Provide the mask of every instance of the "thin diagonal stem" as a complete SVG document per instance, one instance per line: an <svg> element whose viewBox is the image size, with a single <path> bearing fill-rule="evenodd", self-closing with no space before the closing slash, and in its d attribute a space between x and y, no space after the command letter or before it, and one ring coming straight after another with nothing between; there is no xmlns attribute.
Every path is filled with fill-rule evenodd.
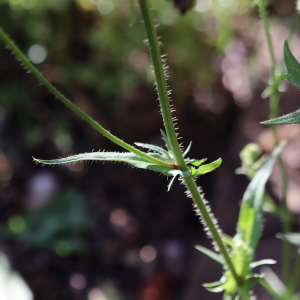
<svg viewBox="0 0 300 300"><path fill-rule="evenodd" d="M174 166L160 160L152 157L141 151L121 140L117 137L112 134L95 121L75 105L62 94L42 75L9 37L0 26L0 38L11 50L21 62L48 90L64 104L74 112L82 118L99 132L116 144L140 157L144 158L148 161L158 165L172 169L174 169Z"/></svg>

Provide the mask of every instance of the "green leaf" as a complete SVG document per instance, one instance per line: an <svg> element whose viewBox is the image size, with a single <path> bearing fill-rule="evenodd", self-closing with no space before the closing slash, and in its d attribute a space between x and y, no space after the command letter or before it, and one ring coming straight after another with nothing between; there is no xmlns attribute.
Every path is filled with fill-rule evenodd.
<svg viewBox="0 0 300 300"><path fill-rule="evenodd" d="M218 255L218 254L213 251L199 245L196 245L195 248L201 252L208 256L219 263L223 265L225 265L225 262L223 258Z"/></svg>
<svg viewBox="0 0 300 300"><path fill-rule="evenodd" d="M221 282L225 282L222 285L225 291L226 291L227 297L231 296L232 298L236 294L237 286L237 284L235 280L230 271L231 270L227 270L221 279ZM230 299L229 297L228 299Z"/></svg>
<svg viewBox="0 0 300 300"><path fill-rule="evenodd" d="M254 251L261 235L262 225L263 210L262 210L265 187L273 168L275 162L277 157L282 150L283 146L277 146L274 150L270 158L266 162L258 171L255 175L248 187L243 197L239 218L238 223L238 233L245 242L249 242L249 247Z"/></svg>
<svg viewBox="0 0 300 300"><path fill-rule="evenodd" d="M286 295L287 289L283 282L280 279L272 270L272 269L268 267L264 267L262 271L263 271L264 275L264 279L273 291L281 297L283 297Z"/></svg>
<svg viewBox="0 0 300 300"><path fill-rule="evenodd" d="M287 74L282 75L283 77L287 79L291 82L299 89L300 89L300 65L291 52L287 41L285 41L284 46L284 57L285 63L287 70Z"/></svg>
<svg viewBox="0 0 300 300"><path fill-rule="evenodd" d="M224 293L222 300L233 300L233 297L229 295L226 293Z"/></svg>
<svg viewBox="0 0 300 300"><path fill-rule="evenodd" d="M135 11L134 0L130 0L131 4L131 8L130 10L131 14L130 18L130 22L129 26L132 27L135 22Z"/></svg>
<svg viewBox="0 0 300 300"><path fill-rule="evenodd" d="M222 286L218 286L213 288L206 287L207 290L214 293L219 293L225 290L224 289Z"/></svg>
<svg viewBox="0 0 300 300"><path fill-rule="evenodd" d="M168 192L171 188L173 184L175 179L177 176L177 175L181 175L179 174L174 174L172 180L171 178L170 182L168 186L168 190L167 190Z"/></svg>
<svg viewBox="0 0 300 300"><path fill-rule="evenodd" d="M265 259L263 260L262 260L255 262L250 263L250 267L253 268L257 267L258 266L269 264L275 264L278 262L272 259Z"/></svg>
<svg viewBox="0 0 300 300"><path fill-rule="evenodd" d="M282 75L283 77L287 79L292 83L299 89L300 89L300 65L291 52L287 41L285 41L284 46L284 58L287 70L287 74ZM262 124L269 125L274 125L293 124L300 123L300 110L299 110L289 114L276 118L263 122L262 123Z"/></svg>
<svg viewBox="0 0 300 300"><path fill-rule="evenodd" d="M282 239L286 240L290 243L300 247L300 233L285 233L287 234L282 234L281 237Z"/></svg>
<svg viewBox="0 0 300 300"><path fill-rule="evenodd" d="M158 153L167 158L169 158L169 156L168 152L164 149L158 146L150 144L143 143L139 143L137 142L134 144L140 147L154 151Z"/></svg>
<svg viewBox="0 0 300 300"><path fill-rule="evenodd" d="M300 110L298 110L296 111L291 113L283 116L266 121L262 122L261 123L265 125L277 125L294 124L299 124L300 122Z"/></svg>
<svg viewBox="0 0 300 300"><path fill-rule="evenodd" d="M187 155L191 148L192 144L192 142L190 142L190 143L186 149L183 154L183 158L184 157Z"/></svg>
<svg viewBox="0 0 300 300"><path fill-rule="evenodd" d="M228 245L233 248L234 246L235 248L235 243L232 238L231 236L230 238L230 236L223 233L222 236L223 241Z"/></svg>
<svg viewBox="0 0 300 300"><path fill-rule="evenodd" d="M138 168L151 170L162 173L166 176L172 176L179 175L183 177L187 177L190 176L190 172L183 172L177 169L173 169L160 166L148 161L147 160L129 152L124 153L112 152L94 152L88 153L80 154L59 159L48 160L34 159L37 162L43 164L64 164L68 163L92 160L97 161L117 161L126 163L134 167ZM149 153L150 156L160 159L165 159L157 154Z"/></svg>
<svg viewBox="0 0 300 300"><path fill-rule="evenodd" d="M215 287L220 285L222 283L219 281L215 282L209 283L204 283L203 286L206 287Z"/></svg>
<svg viewBox="0 0 300 300"><path fill-rule="evenodd" d="M187 164L188 163L191 164L195 166L199 166L205 162L206 161L207 161L206 157L205 159L198 160L198 159L189 160L185 160Z"/></svg>
<svg viewBox="0 0 300 300"><path fill-rule="evenodd" d="M165 131L161 130L161 134L168 150L168 151L170 158L174 159L174 155L172 150L171 145L167 136L164 132Z"/></svg>
<svg viewBox="0 0 300 300"><path fill-rule="evenodd" d="M196 173L196 168L192 167L190 167L191 176L194 177Z"/></svg>
<svg viewBox="0 0 300 300"><path fill-rule="evenodd" d="M204 175L205 174L214 170L220 166L222 162L222 160L220 157L219 159L209 164L208 164L201 166L197 169L196 176Z"/></svg>
<svg viewBox="0 0 300 300"><path fill-rule="evenodd" d="M291 299L292 300L300 300L300 293L299 292L295 294L294 294Z"/></svg>

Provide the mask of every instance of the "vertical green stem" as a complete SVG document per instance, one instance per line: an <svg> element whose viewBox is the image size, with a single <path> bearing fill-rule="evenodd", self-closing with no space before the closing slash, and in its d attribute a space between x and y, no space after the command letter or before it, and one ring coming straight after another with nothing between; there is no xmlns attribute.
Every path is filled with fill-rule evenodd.
<svg viewBox="0 0 300 300"><path fill-rule="evenodd" d="M178 165L183 172L188 170L183 158L174 128L168 95L168 93L164 71L157 35L155 28L151 10L149 4L148 0L139 0L141 10L149 46L151 58L153 64L156 83L159 100L163 119L167 135L176 161Z"/></svg>
<svg viewBox="0 0 300 300"><path fill-rule="evenodd" d="M276 118L278 115L278 100L279 96L278 87L280 83L280 79L279 81L276 74L276 62L271 38L269 28L267 15L265 3L265 0L259 0L258 4L263 27L265 32L268 47L271 63L271 85L273 85L273 91L270 97L270 110L271 118ZM283 186L283 198L282 204L284 212L283 216L281 218L283 225L283 233L286 233L290 231L291 227L287 204L287 195L288 183L286 170L281 156L278 157L279 167L280 167ZM286 284L288 282L290 267L290 244L284 240L283 243L283 280ZM290 31L288 39L290 38L295 30L297 22L298 17L298 13L294 13L294 14ZM278 146L279 142L277 130L277 125L272 125L273 132L275 141L275 145Z"/></svg>
<svg viewBox="0 0 300 300"><path fill-rule="evenodd" d="M259 0L258 4L263 27L265 32L267 42L268 46L271 63L271 79L275 80L276 62L273 47L269 29L268 21L265 3L265 0Z"/></svg>
<svg viewBox="0 0 300 300"><path fill-rule="evenodd" d="M292 297L296 290L298 282L299 282L300 270L300 249L297 249L297 257L295 265L293 274L292 274L290 283L288 286L288 297L286 298L290 299Z"/></svg>
<svg viewBox="0 0 300 300"><path fill-rule="evenodd" d="M159 100L164 123L169 141L177 163L181 170L184 171L188 170L181 151L178 142L173 123L169 101L167 87L158 40L148 0L139 0L141 10L149 46L151 58L153 64ZM237 286L241 286L241 281L236 271L226 247L216 226L209 213L201 195L198 190L194 181L191 177L183 178L183 180L187 188L189 191L193 200L200 212L203 219L210 231L213 239L218 246L237 284Z"/></svg>

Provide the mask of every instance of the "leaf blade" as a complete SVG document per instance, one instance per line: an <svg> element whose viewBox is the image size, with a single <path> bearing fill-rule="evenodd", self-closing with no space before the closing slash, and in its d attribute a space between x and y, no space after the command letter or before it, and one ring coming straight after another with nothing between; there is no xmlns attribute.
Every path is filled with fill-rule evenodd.
<svg viewBox="0 0 300 300"><path fill-rule="evenodd" d="M243 197L240 214L238 222L238 231L242 236L244 241L249 242L250 249L255 249L256 246L261 235L262 219L263 211L262 209L265 186L268 180L272 170L277 157L282 151L283 145L275 148L270 157L266 162L259 170L255 175L248 187Z"/></svg>
<svg viewBox="0 0 300 300"><path fill-rule="evenodd" d="M291 52L287 41L285 41L284 46L284 59L287 70L287 74L283 74L282 77L286 78L288 80L292 83L299 89L300 89L300 65ZM299 124L300 122L300 110L291 113L283 116L266 121L262 122L262 124L269 125L274 125L295 124Z"/></svg>
<svg viewBox="0 0 300 300"><path fill-rule="evenodd" d="M208 164L201 166L198 168L195 176L198 176L203 175L210 172L214 170L220 166L222 162L222 160L220 157L219 159L209 164Z"/></svg>
<svg viewBox="0 0 300 300"><path fill-rule="evenodd" d="M225 265L225 263L224 259L219 256L218 254L211 250L206 248L199 245L196 245L195 248L199 251L208 256L212 259L219 263L223 265Z"/></svg>

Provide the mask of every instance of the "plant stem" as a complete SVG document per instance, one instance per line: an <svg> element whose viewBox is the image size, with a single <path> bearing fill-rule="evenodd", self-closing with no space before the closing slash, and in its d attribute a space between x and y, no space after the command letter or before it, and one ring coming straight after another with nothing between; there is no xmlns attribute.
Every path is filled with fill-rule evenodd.
<svg viewBox="0 0 300 300"><path fill-rule="evenodd" d="M292 274L290 283L288 287L288 294L287 299L290 299L293 295L295 292L297 285L299 281L300 271L300 249L297 249L297 257L295 265L293 274Z"/></svg>
<svg viewBox="0 0 300 300"><path fill-rule="evenodd" d="M210 214L207 209L202 197L194 181L190 176L186 178L182 178L185 184L190 193L193 200L200 212L202 218L206 225L209 229L213 240L215 241L219 248L220 253L222 254L238 286L241 286L241 281L236 271L226 247L223 242L221 235L214 222Z"/></svg>
<svg viewBox="0 0 300 300"><path fill-rule="evenodd" d="M271 63L271 85L273 85L273 92L270 97L270 110L271 118L276 118L278 115L278 105L279 94L278 87L280 83L277 77L276 70L276 62L271 38L269 28L267 15L266 11L265 0L259 0L258 4L263 27L265 33L270 57ZM286 170L281 156L279 154L278 159L282 179L283 187L283 195L282 204L284 211L283 217L281 218L283 225L283 233L289 232L291 227L290 218L288 218L287 195L288 183ZM290 252L291 248L289 243L284 240L283 243L283 279L284 283L287 283L289 279L290 265ZM290 38L295 30L297 22L296 14L294 14L292 24L288 38ZM272 128L276 146L280 145L276 125L272 125Z"/></svg>
<svg viewBox="0 0 300 300"><path fill-rule="evenodd" d="M178 142L173 123L171 111L169 102L168 93L164 71L161 56L158 40L148 0L139 0L141 10L147 37L148 39L151 58L153 64L158 94L164 123L169 141L177 163L182 171L187 171L188 168L185 162ZM190 176L182 179L190 193L193 200L199 210L204 221L211 233L213 239L218 246L237 284L237 286L241 286L241 281L236 271L226 247L224 244L220 234L210 214L209 213L201 195L194 181Z"/></svg>
<svg viewBox="0 0 300 300"><path fill-rule="evenodd" d="M276 62L274 52L271 38L269 28L267 15L266 11L265 0L259 0L258 3L260 14L260 18L261 16L262 23L265 33L268 46L271 63L271 78L274 82L275 76L276 66Z"/></svg>
<svg viewBox="0 0 300 300"><path fill-rule="evenodd" d="M178 165L183 172L188 170L183 158L182 154L177 138L173 123L169 100L168 93L162 60L158 40L157 34L155 28L149 3L147 0L139 0L141 10L147 37L148 39L149 47L151 58L153 64L157 90L163 119L167 135L176 161Z"/></svg>
<svg viewBox="0 0 300 300"><path fill-rule="evenodd" d="M168 163L152 157L141 151L121 140L115 136L105 129L85 113L75 105L63 95L42 75L16 45L9 37L0 26L0 38L11 50L21 62L50 92L64 104L74 112L81 117L88 123L98 131L113 142L125 149L148 161L158 165L172 169L175 167Z"/></svg>

